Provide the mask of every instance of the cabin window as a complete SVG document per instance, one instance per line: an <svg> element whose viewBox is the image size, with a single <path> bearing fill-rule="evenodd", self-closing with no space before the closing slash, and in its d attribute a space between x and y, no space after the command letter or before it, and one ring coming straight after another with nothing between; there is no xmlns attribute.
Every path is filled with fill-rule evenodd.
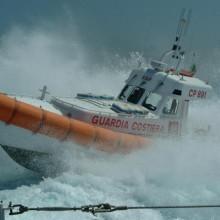
<svg viewBox="0 0 220 220"><path fill-rule="evenodd" d="M178 95L181 96L182 95L182 91L177 89L176 88L173 92L174 95Z"/></svg>
<svg viewBox="0 0 220 220"><path fill-rule="evenodd" d="M133 89L132 93L130 95L127 100L127 101L132 103L137 104L140 99L144 93L146 91L142 88L136 87L137 88Z"/></svg>
<svg viewBox="0 0 220 220"><path fill-rule="evenodd" d="M145 100L142 105L148 109L154 111L156 110L162 98L161 95L160 95L156 93L151 93Z"/></svg>
<svg viewBox="0 0 220 220"><path fill-rule="evenodd" d="M118 98L118 99L122 100L127 97L132 86L126 85L122 90Z"/></svg>
<svg viewBox="0 0 220 220"><path fill-rule="evenodd" d="M165 106L162 111L163 111L164 114L175 115L177 113L179 102L177 99L170 97L169 98L166 103Z"/></svg>

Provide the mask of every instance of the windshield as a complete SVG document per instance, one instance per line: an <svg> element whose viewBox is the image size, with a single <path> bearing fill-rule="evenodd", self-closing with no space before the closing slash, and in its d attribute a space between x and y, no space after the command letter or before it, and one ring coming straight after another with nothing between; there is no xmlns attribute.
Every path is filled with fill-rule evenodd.
<svg viewBox="0 0 220 220"><path fill-rule="evenodd" d="M146 91L142 88L136 87L132 92L128 98L127 101L133 103L133 104L137 104L144 93Z"/></svg>
<svg viewBox="0 0 220 220"><path fill-rule="evenodd" d="M122 90L118 98L118 99L122 100L127 97L129 93L132 86L130 86L126 85Z"/></svg>
<svg viewBox="0 0 220 220"><path fill-rule="evenodd" d="M151 93L145 100L142 105L148 109L154 111L157 109L158 105L160 102L162 98L161 95L160 95L156 93Z"/></svg>

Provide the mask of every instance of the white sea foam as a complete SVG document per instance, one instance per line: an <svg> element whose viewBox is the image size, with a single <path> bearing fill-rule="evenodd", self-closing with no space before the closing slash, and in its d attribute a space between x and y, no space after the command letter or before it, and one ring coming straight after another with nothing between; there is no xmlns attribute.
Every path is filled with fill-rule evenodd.
<svg viewBox="0 0 220 220"><path fill-rule="evenodd" d="M23 204L29 206L77 206L107 202L117 205L166 205L219 203L220 188L219 184L220 178L219 172L220 162L219 112L220 102L212 99L209 104L204 106L198 103L193 104L190 112L188 134L178 139L156 139L151 147L126 155L110 155L92 150L84 149L76 145L67 146L72 150L63 154L63 158L69 166L69 170L56 177L40 179L19 168L2 154L3 158L1 167L5 167L4 172L1 172L1 183L0 200ZM43 31L35 30L31 32L17 29L5 36L0 54L1 60L1 78L0 85L2 89L13 93L17 92L34 94L40 85L47 84L53 93L69 96L77 92L91 92L117 94L123 84L127 71L132 67L127 64L134 62L137 56L128 60L119 58L115 61L113 66L90 66L85 50L79 43L75 44L75 50L67 50L70 41L63 43L63 40ZM168 219L218 219L220 212L215 209L205 210L178 210L160 211L156 210L128 211L100 215L99 219L153 219L157 220ZM88 219L94 219L93 216L83 213L27 213L22 216L8 217L7 219ZM193 133L194 127L203 126L202 121L211 126L209 133L203 136ZM2 182L10 176L7 182Z"/></svg>

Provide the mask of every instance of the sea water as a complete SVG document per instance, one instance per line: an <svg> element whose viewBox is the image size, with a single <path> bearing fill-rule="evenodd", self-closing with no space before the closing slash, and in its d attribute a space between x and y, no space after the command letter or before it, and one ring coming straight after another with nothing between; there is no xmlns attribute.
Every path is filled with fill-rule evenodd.
<svg viewBox="0 0 220 220"><path fill-rule="evenodd" d="M154 139L152 146L124 155L110 155L90 149L85 149L80 146L69 144L68 149L62 156L63 160L67 162L69 169L53 177L42 177L18 166L1 150L0 198L6 206L10 201L31 207L52 206L65 206L69 207L103 203L110 203L114 205L140 206L145 205L155 206L207 204L220 204L220 137L219 133L220 127L219 111L220 107L220 101L215 97L207 103L194 103L190 108L187 131L181 138ZM63 40L35 30L31 33L15 29L7 36L0 54L1 59L1 89L10 92L32 94L37 96L34 91L38 89L38 84L47 83L53 94L60 95L74 96L77 92L87 92L106 93L110 95L118 95L129 72L137 63L141 56L134 52L129 60L118 57L112 65L91 67L85 55L84 49L77 47L75 57L69 57L65 52L60 51L60 47L67 46ZM147 219L151 220L186 219L194 220L219 219L220 209L204 209L154 210L133 210L102 214L98 215L97 219ZM96 219L91 214L78 212L29 212L19 216L6 216L6 219L37 220L42 219ZM198 128L202 127L209 131L202 134L193 131Z"/></svg>

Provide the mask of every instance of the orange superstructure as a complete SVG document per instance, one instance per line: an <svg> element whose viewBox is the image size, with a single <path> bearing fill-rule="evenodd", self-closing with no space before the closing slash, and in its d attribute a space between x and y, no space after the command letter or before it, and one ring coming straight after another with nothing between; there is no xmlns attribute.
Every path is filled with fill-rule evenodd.
<svg viewBox="0 0 220 220"><path fill-rule="evenodd" d="M94 126L84 122L80 121L61 115L48 111L40 107L36 107L30 104L19 101L4 94L0 94L0 121L2 121L9 125L12 125L29 130L35 134L42 134L50 137L55 138L61 141L72 141L81 145L90 147L91 146L104 151L111 152L126 152L134 148L138 148L146 144L151 143L149 139L138 136L116 132L106 129Z"/></svg>

